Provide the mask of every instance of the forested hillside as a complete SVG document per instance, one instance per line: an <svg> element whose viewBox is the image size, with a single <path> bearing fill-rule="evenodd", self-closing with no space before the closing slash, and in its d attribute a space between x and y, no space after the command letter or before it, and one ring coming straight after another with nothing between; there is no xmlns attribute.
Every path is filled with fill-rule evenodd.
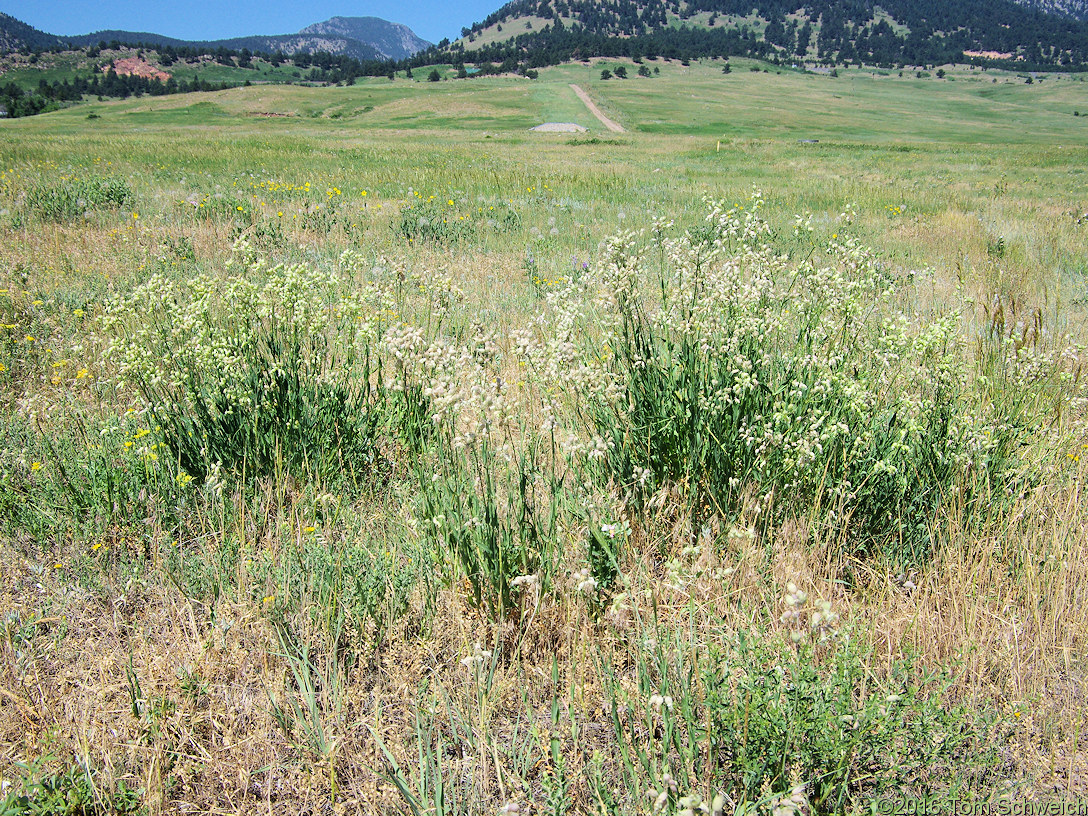
<svg viewBox="0 0 1088 816"><path fill-rule="evenodd" d="M879 5L868 0L549 0L514 0L483 20L463 30L464 39L458 43L465 51L493 61L524 53L531 64L545 64L582 55L700 57L732 54L813 60L830 65L856 62L883 66L936 64L977 59L1020 63L1024 66L1073 67L1088 63L1088 23L1026 7L1009 0L883 0Z"/></svg>

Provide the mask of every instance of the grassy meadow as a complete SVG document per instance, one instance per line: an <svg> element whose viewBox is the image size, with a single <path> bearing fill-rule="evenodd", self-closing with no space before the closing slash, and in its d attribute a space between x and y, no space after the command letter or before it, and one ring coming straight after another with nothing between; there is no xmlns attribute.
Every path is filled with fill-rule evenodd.
<svg viewBox="0 0 1088 816"><path fill-rule="evenodd" d="M213 93L94 102L0 126L0 813L822 814L891 812L889 802L1067 801L1088 796L1085 712L1088 677L1088 388L1088 86L1079 75L1034 78L956 67L943 79L843 69L836 78L733 62L664 63L652 78L600 80L608 60L541 70L540 77L435 82L379 79L334 88L262 85ZM627 132L608 133L576 98L576 82ZM585 134L530 133L532 125L577 121Z"/></svg>

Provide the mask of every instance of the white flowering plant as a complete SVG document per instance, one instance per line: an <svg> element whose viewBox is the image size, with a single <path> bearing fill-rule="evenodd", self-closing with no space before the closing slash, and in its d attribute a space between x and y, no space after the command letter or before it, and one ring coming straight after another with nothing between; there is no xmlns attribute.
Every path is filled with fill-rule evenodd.
<svg viewBox="0 0 1088 816"><path fill-rule="evenodd" d="M378 357L371 348L386 323L372 303L379 295L371 289L346 297L339 294L337 273L301 264L268 266L246 243L238 242L233 263L240 271L221 280L204 274L181 285L156 274L129 295L108 302L102 323L110 342L104 358L114 367L119 384L135 386L146 402L163 442L180 469L202 482L216 465L231 473L261 476L282 466L322 477L368 478L384 469L378 442L388 413Z"/></svg>
<svg viewBox="0 0 1088 816"><path fill-rule="evenodd" d="M672 239L664 227L654 230L655 245L644 246L640 236L628 232L609 241L600 268L553 298L561 340L583 336L582 366L567 365L566 383L585 403L589 435L599 441L586 455L605 482L621 485L631 505L638 508L655 488L684 484L691 507L729 508L754 486L779 514L820 507L856 556L880 551L898 561L919 562L929 557L950 506L966 519L1017 483L1019 463L1010 455L1030 426L1022 410L1013 424L994 402L981 401L974 387L969 350L961 339L964 314L956 305L925 321L898 308L898 285L868 247L838 229L822 246L822 255L797 260L781 253L769 226L759 215L761 199L757 192L746 206L733 208L708 200L706 224ZM1060 360L1017 350L1043 372L1017 380L1021 387L1043 380ZM661 259L656 277L647 257L655 247Z"/></svg>

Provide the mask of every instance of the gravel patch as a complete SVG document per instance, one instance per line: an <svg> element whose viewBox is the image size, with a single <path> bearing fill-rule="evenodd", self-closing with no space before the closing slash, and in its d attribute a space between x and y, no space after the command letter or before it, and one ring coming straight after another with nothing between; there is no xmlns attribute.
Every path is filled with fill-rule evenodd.
<svg viewBox="0 0 1088 816"><path fill-rule="evenodd" d="M576 133L586 132L588 129L575 123L544 123L529 129L532 131L539 132Z"/></svg>

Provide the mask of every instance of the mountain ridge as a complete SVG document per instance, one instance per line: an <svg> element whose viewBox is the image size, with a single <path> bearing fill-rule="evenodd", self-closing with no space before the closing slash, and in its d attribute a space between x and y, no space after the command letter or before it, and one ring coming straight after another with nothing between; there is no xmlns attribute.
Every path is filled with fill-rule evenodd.
<svg viewBox="0 0 1088 816"><path fill-rule="evenodd" d="M428 48L431 43L419 37L406 25L391 22L375 17L356 17L334 16L328 20L305 27L298 32L299 35L322 36L337 36L366 43L372 46L389 59L403 59Z"/></svg>
<svg viewBox="0 0 1088 816"><path fill-rule="evenodd" d="M481 21L462 29L462 39L431 46L403 25L371 17L334 17L293 34L242 37L199 42L182 40L152 33L111 30L61 39L0 13L0 49L45 50L70 44L93 48L104 41L151 47L198 48L227 60L229 51L241 52L239 65L253 52L289 57L324 53L337 60L350 59L369 67L339 65L342 74L390 73L398 62L401 68L451 63L465 76L465 62L478 66L474 74L530 72L537 67L593 57L694 59L745 56L779 63L804 63L811 66L864 65L886 68L927 67L964 61L1022 71L1088 69L1088 21L1078 19L1088 0L511 0Z"/></svg>
<svg viewBox="0 0 1088 816"><path fill-rule="evenodd" d="M60 38L37 29L5 13L0 12L0 53L5 53L22 47L39 48L48 48L60 43Z"/></svg>
<svg viewBox="0 0 1088 816"><path fill-rule="evenodd" d="M105 30L67 37L49 34L0 12L0 53L26 48L43 49L69 44L79 47L94 46L103 41L158 46L241 49L271 53L279 51L285 54L326 52L359 60L402 60L430 47L431 43L419 37L407 26L374 17L336 17L308 26L297 33L274 35L254 35L214 40L185 40L155 33L124 30Z"/></svg>

